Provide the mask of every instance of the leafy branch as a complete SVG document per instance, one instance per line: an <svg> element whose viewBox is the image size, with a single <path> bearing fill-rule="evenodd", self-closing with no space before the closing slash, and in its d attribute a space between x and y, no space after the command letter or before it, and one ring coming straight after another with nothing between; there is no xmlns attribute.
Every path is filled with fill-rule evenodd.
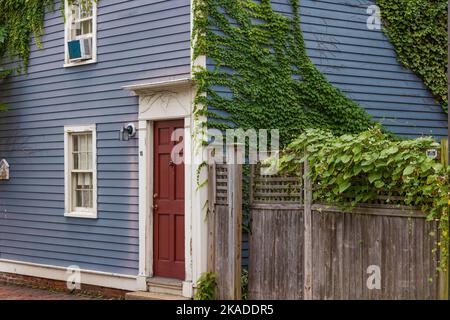
<svg viewBox="0 0 450 320"><path fill-rule="evenodd" d="M418 208L427 214L428 220L437 222L442 237L438 245L441 253L440 260L440 267L446 270L448 254L448 216L449 168L441 164L438 159L433 159L427 156L425 150L438 148L439 144L430 138L420 138L412 140L397 140L386 134L377 126L359 134L348 134L337 136L330 131L315 129L308 129L289 145L280 160L280 167L281 171L293 174L300 174L301 166L307 159L311 168L309 174L315 188L314 193L314 200L350 209L358 205L380 199L380 195L386 196L385 203L390 204L395 199L401 198L404 205Z"/></svg>

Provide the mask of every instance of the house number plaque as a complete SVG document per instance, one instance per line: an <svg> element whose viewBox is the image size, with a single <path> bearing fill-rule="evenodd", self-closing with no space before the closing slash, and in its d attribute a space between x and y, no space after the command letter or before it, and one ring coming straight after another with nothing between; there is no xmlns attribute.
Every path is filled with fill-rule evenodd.
<svg viewBox="0 0 450 320"><path fill-rule="evenodd" d="M8 162L4 159L3 158L0 162L0 180L9 180L10 176L9 175L9 166Z"/></svg>

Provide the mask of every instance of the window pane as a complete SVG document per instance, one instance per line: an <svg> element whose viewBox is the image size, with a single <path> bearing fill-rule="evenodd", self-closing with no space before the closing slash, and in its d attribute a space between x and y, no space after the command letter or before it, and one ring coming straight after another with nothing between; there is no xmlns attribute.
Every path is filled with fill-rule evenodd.
<svg viewBox="0 0 450 320"><path fill-rule="evenodd" d="M82 208L93 208L93 173L74 173L73 176L75 192L74 193L74 206Z"/></svg>
<svg viewBox="0 0 450 320"><path fill-rule="evenodd" d="M74 152L78 152L79 150L78 145L79 147L78 139L78 135L73 135L73 148Z"/></svg>
<svg viewBox="0 0 450 320"><path fill-rule="evenodd" d="M92 17L93 13L93 7L90 5L81 5L80 6L79 1L73 1L72 7L71 8L73 17L78 20L80 19Z"/></svg>
<svg viewBox="0 0 450 320"><path fill-rule="evenodd" d="M86 134L77 134L73 135L73 170L92 170L93 166L92 151L92 136L91 132Z"/></svg>
<svg viewBox="0 0 450 320"><path fill-rule="evenodd" d="M90 34L92 33L92 19L88 19L90 20L83 21L75 24L75 36L80 36Z"/></svg>
<svg viewBox="0 0 450 320"><path fill-rule="evenodd" d="M90 19L91 20L83 21L81 24L81 30L82 34L91 34L92 32L92 20Z"/></svg>
<svg viewBox="0 0 450 320"><path fill-rule="evenodd" d="M92 10L92 6L87 6L83 7L83 5L80 9L80 18L82 19L92 17L93 13Z"/></svg>

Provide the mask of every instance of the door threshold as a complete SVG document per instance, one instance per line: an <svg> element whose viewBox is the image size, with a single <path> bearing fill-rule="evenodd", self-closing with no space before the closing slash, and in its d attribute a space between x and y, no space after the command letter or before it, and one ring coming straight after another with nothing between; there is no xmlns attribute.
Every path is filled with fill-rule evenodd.
<svg viewBox="0 0 450 320"><path fill-rule="evenodd" d="M152 293L161 294L167 294L171 295L182 296L183 290L183 281L178 279L158 277L147 278L148 292Z"/></svg>
<svg viewBox="0 0 450 320"><path fill-rule="evenodd" d="M178 279L173 278L157 277L151 277L147 278L147 284L160 285L166 285L171 286L182 287L182 285L183 281Z"/></svg>

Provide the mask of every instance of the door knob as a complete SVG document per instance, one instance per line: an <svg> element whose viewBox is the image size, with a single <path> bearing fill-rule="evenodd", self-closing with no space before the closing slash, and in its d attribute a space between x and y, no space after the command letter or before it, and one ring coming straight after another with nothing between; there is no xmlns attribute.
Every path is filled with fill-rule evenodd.
<svg viewBox="0 0 450 320"><path fill-rule="evenodd" d="M153 209L156 210L158 209L158 205L156 203L154 206L153 204Z"/></svg>
<svg viewBox="0 0 450 320"><path fill-rule="evenodd" d="M153 196L153 199L155 199L159 196L158 195L156 192Z"/></svg>

